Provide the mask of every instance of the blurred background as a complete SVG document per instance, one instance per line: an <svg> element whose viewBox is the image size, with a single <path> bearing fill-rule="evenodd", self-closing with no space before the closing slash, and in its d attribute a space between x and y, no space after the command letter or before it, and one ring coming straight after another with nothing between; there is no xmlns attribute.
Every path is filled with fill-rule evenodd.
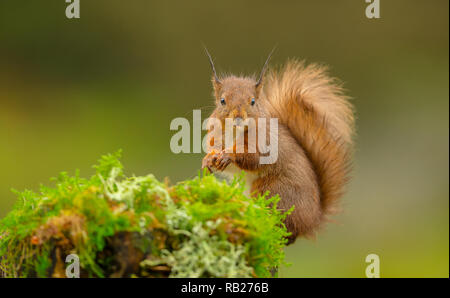
<svg viewBox="0 0 450 298"><path fill-rule="evenodd" d="M365 256L374 253L380 255L381 277L449 277L449 2L445 0L423 1L381 1L381 19L367 19L365 15L366 4L364 0L274 1L157 1L81 0L81 18L68 20L65 15L65 0L25 1L1 0L0 9L0 219L11 209L16 199L9 189L34 189L61 171L72 173L79 168L83 177L94 174L91 167L102 154L122 149L127 174L141 175L153 172L160 180L168 176L173 183L196 176L201 164L202 154L172 154L168 144L174 132L169 130L170 121L177 117L192 118L192 110L201 107L206 118L213 108L210 81L210 68L202 48L204 42L214 57L219 71L251 74L259 71L269 51L276 43L278 47L271 65L284 63L290 56L330 65L332 74L344 81L357 111L357 145L352 182L343 201L344 211L315 241L301 240L286 249L287 259L292 265L280 270L280 277L365 277Z"/></svg>

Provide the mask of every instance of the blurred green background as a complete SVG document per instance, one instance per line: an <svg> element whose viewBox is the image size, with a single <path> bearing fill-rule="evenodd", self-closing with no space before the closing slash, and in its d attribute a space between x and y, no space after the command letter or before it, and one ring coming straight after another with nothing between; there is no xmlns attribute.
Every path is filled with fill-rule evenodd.
<svg viewBox="0 0 450 298"><path fill-rule="evenodd" d="M123 161L129 174L143 175L151 172L161 179L168 176L173 183L195 176L201 164L202 154L172 154L169 147L171 120L176 117L192 118L192 109L202 108L204 118L212 109L209 65L202 49L202 43L206 44L214 56L219 70L224 72L247 73L258 72L267 54L276 43L278 47L271 65L283 63L290 56L330 65L332 74L343 80L356 107L358 135L353 178L343 202L344 212L314 241L301 240L287 248L287 260L293 264L280 270L280 277L365 277L365 256L374 253L380 255L381 277L449 277L449 271L449 36L449 2L445 0L421 1L381 1L381 19L367 19L365 15L366 2L362 0L321 1L157 1L81 0L81 19L71 21L65 17L65 0L33 1L1 0L0 5L0 176L0 218L11 209L16 198L9 189L36 188L63 169L72 173L78 168L85 177L93 173L91 166L102 154L123 149Z"/></svg>

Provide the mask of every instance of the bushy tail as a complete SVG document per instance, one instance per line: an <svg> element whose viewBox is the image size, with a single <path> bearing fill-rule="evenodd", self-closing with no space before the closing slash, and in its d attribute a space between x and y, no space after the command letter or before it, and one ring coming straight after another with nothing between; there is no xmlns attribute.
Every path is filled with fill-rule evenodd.
<svg viewBox="0 0 450 298"><path fill-rule="evenodd" d="M352 148L352 138L354 131L354 120L352 107L339 84L332 78L328 76L326 67L315 64L307 65L303 62L295 61L290 61L280 70L270 72L265 79L264 93L274 112L273 117L277 117L290 131L299 144L305 151L313 166L317 177L321 193L321 200L322 210L324 215L335 213L338 209L337 200L342 194L348 179L350 160Z"/></svg>

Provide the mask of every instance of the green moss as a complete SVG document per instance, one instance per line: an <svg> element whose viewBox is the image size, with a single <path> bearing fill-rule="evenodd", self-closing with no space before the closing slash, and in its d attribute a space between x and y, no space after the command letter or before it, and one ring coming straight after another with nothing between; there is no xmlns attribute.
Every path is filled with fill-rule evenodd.
<svg viewBox="0 0 450 298"><path fill-rule="evenodd" d="M201 173L196 178L170 186L160 182L152 175L125 178L119 153L103 156L95 167L97 173L89 179L80 178L78 171L73 177L64 172L54 179L55 185L51 187L41 186L38 194L31 191L16 192L19 198L13 210L0 223L0 273L7 277L44 276L62 276L65 256L71 253L78 254L84 276L113 276L119 271L127 276L216 277L269 277L271 270L283 263L287 232L282 222L286 215L276 209L278 197L261 196L249 198L243 194L242 177L238 177L230 184L218 180L212 175ZM117 270L117 263L131 263L128 267ZM131 266L138 261L138 266Z"/></svg>

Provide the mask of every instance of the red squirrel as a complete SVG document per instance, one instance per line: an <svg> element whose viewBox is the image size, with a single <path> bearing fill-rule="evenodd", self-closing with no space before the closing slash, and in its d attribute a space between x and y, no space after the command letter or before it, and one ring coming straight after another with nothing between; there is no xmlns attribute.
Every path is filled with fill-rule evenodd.
<svg viewBox="0 0 450 298"><path fill-rule="evenodd" d="M294 211L285 219L285 224L290 234L289 243L294 242L297 237L313 238L324 222L339 209L337 203L349 178L354 128L353 108L338 81L329 76L326 67L315 64L307 65L304 61L291 60L278 70L266 72L272 52L265 63L258 79L251 77L240 77L232 75L219 78L210 54L205 49L212 68L212 81L216 106L210 118L216 118L224 124L226 118L239 119L278 118L278 157L273 164L260 164L259 159L261 154L258 149L252 154L246 148L243 153L227 150L222 146L219 151L211 149L215 140L211 136L207 143L209 150L202 163L202 168L207 168L214 172L234 174L242 170L246 172L246 181L251 194L262 194L269 191L271 195L279 195L281 199L277 207L282 210L287 210L294 206ZM248 146L246 137L244 145Z"/></svg>

